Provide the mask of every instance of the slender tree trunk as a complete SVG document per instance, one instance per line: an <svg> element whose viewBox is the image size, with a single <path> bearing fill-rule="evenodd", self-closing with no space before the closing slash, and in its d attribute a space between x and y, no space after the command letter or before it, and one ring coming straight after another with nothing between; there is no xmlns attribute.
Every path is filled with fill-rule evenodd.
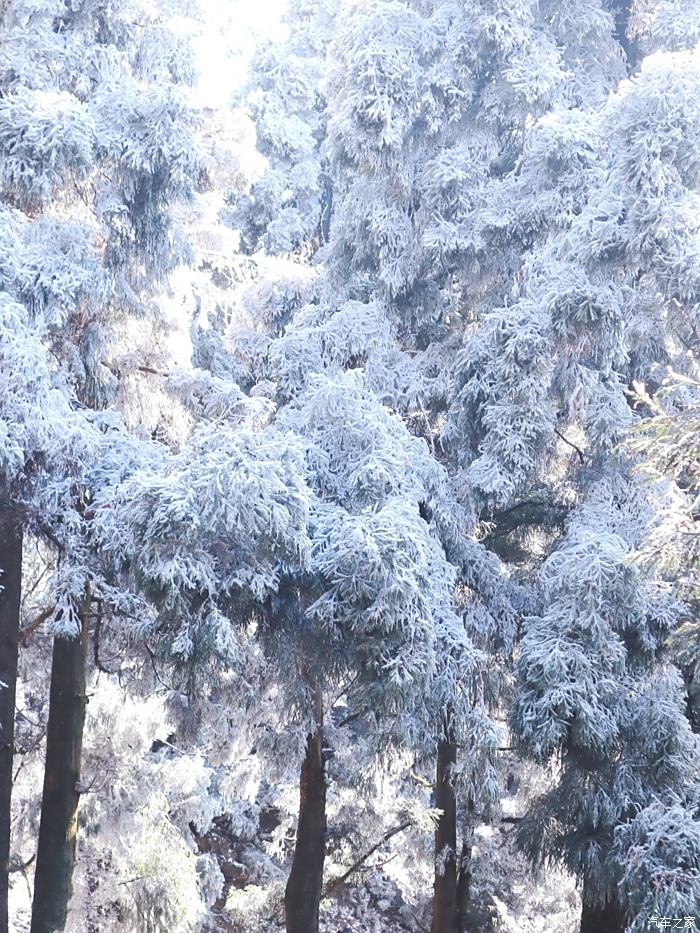
<svg viewBox="0 0 700 933"><path fill-rule="evenodd" d="M458 933L468 933L469 925L469 914L471 902L472 855L474 832L474 821L473 816L474 802L470 795L467 806L468 816L465 827L458 867L457 894Z"/></svg>
<svg viewBox="0 0 700 933"><path fill-rule="evenodd" d="M700 680L696 679L695 665L688 665L682 671L686 687L686 715L690 723L692 731L697 734L700 733Z"/></svg>
<svg viewBox="0 0 700 933"><path fill-rule="evenodd" d="M72 887L72 877L75 860L82 742L86 705L86 663L88 620L91 600L88 586L81 607L82 630L78 638L54 638L52 663L45 771L32 912L31 933L51 933L64 929Z"/></svg>
<svg viewBox="0 0 700 933"><path fill-rule="evenodd" d="M435 868L433 914L431 933L456 933L458 925L456 852L456 800L452 780L452 768L456 762L456 747L448 731L447 737L439 740L437 755L437 773L435 791L435 806L443 812L438 822L435 835Z"/></svg>
<svg viewBox="0 0 700 933"><path fill-rule="evenodd" d="M581 933L624 933L626 928L625 915L623 909L617 901L610 901L602 907L593 908L588 904L586 896L586 888L584 884L581 920Z"/></svg>
<svg viewBox="0 0 700 933"><path fill-rule="evenodd" d="M326 790L323 748L323 712L320 690L316 689L316 730L307 737L306 754L301 768L300 783L300 807L293 861L285 892L286 933L319 933L319 909L322 890L326 840Z"/></svg>
<svg viewBox="0 0 700 933"><path fill-rule="evenodd" d="M319 242L322 244L329 242L330 234L331 220L333 208L333 191L331 177L328 166L324 164L321 177L322 185L322 189L321 208L318 228Z"/></svg>
<svg viewBox="0 0 700 933"><path fill-rule="evenodd" d="M8 911L10 838L11 832L11 801L13 766L15 705L20 617L22 553L22 529L17 517L10 511L1 511L0 516L0 933L8 933Z"/></svg>

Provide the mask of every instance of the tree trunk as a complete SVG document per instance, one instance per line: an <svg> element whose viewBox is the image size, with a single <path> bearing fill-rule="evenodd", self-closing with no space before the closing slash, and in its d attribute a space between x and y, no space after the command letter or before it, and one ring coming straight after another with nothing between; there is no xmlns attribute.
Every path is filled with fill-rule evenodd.
<svg viewBox="0 0 700 933"><path fill-rule="evenodd" d="M307 737L306 754L301 768L300 783L300 807L293 861L285 892L286 933L319 933L319 910L322 888L326 838L326 789L323 750L323 714L320 693L317 689L316 696L316 730Z"/></svg>
<svg viewBox="0 0 700 933"><path fill-rule="evenodd" d="M75 861L81 756L86 704L86 661L88 620L91 598L87 586L81 608L82 630L78 638L54 637L52 663L45 771L32 912L31 933L50 933L64 929L72 887L72 875Z"/></svg>
<svg viewBox="0 0 700 933"><path fill-rule="evenodd" d="M474 820L473 816L474 806L474 799L470 796L467 806L468 816L465 827L458 868L457 895L458 933L468 933L469 925L469 914L471 902L472 855L474 832Z"/></svg>
<svg viewBox="0 0 700 933"><path fill-rule="evenodd" d="M624 933L626 926L624 911L616 901L610 901L603 907L593 908L587 904L584 884L584 898L581 917L581 933Z"/></svg>
<svg viewBox="0 0 700 933"><path fill-rule="evenodd" d="M8 911L10 838L11 832L11 803L14 745L15 704L20 623L22 552L22 529L13 512L3 511L0 515L0 933L8 933Z"/></svg>
<svg viewBox="0 0 700 933"><path fill-rule="evenodd" d="M456 933L458 926L456 854L456 802L451 772L456 760L456 747L448 732L447 737L439 741L437 755L437 773L435 791L435 806L443 812L438 822L435 835L435 868L433 914L431 933Z"/></svg>

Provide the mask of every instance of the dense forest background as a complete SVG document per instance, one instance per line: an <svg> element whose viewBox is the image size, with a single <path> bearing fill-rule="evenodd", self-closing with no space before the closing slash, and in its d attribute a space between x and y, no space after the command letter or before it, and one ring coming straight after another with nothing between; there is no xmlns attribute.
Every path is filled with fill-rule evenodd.
<svg viewBox="0 0 700 933"><path fill-rule="evenodd" d="M691 0L201 0L0 0L0 933L270 933L490 933L620 933L700 926L700 47L700 1Z"/></svg>

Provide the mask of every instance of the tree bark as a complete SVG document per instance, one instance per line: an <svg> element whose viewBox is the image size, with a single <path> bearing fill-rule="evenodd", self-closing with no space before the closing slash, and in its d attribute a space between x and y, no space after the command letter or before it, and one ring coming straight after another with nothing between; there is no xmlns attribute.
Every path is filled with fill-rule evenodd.
<svg viewBox="0 0 700 933"><path fill-rule="evenodd" d="M81 757L86 704L86 666L88 619L91 600L90 591L87 585L81 608L82 631L76 638L55 637L53 647L45 770L32 911L31 933L52 933L65 927L72 886L72 875L75 862Z"/></svg>
<svg viewBox="0 0 700 933"><path fill-rule="evenodd" d="M592 907L586 902L585 884L584 886L584 895L581 918L581 933L624 933L626 926L625 915L621 906L615 901L610 901L602 907Z"/></svg>
<svg viewBox="0 0 700 933"><path fill-rule="evenodd" d="M474 800L470 795L467 806L468 814L464 831L458 868L457 889L457 895L458 933L468 933L469 925L469 914L471 902L472 854L474 834L474 820L473 816L474 806Z"/></svg>
<svg viewBox="0 0 700 933"><path fill-rule="evenodd" d="M448 731L447 736L439 741L437 755L437 771L435 791L435 806L442 811L435 833L435 867L433 913L431 933L456 933L458 926L456 852L456 801L451 772L456 762L456 747Z"/></svg>
<svg viewBox="0 0 700 933"><path fill-rule="evenodd" d="M0 933L7 933L9 921L8 913L12 778L13 772L15 707L20 621L22 553L22 529L17 517L10 511L2 511L0 515L0 857Z"/></svg>
<svg viewBox="0 0 700 933"><path fill-rule="evenodd" d="M323 749L323 714L320 691L316 690L316 730L307 736L306 754L301 767L300 784L300 807L293 861L285 892L286 933L319 933L319 911L322 889L326 839L326 788Z"/></svg>

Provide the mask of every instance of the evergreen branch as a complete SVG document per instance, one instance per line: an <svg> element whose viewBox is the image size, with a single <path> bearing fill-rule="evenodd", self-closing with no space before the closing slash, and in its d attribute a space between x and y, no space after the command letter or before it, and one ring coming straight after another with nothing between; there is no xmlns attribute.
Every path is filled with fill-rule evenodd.
<svg viewBox="0 0 700 933"><path fill-rule="evenodd" d="M551 528L562 526L571 510L571 506L535 499L523 501L503 510L492 513L490 519L496 527L494 531L485 536L485 540L495 539L504 537L523 526L537 525Z"/></svg>
<svg viewBox="0 0 700 933"><path fill-rule="evenodd" d="M164 682L158 673L155 661L155 654L151 648L144 639L144 645L146 649L150 659L152 668L157 681L167 690L170 692L173 688Z"/></svg>

